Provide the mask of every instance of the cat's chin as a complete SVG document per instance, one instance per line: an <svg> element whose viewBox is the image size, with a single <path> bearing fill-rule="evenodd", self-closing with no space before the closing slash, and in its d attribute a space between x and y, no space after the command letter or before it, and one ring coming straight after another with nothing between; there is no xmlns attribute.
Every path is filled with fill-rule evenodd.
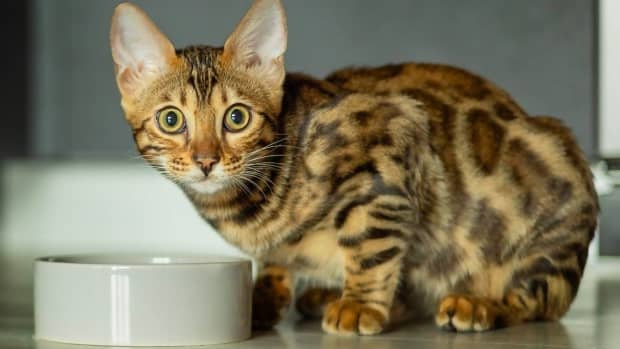
<svg viewBox="0 0 620 349"><path fill-rule="evenodd" d="M202 180L204 181L193 182L184 185L193 191L202 194L214 194L223 190L228 187L226 181L216 180L217 181L209 180Z"/></svg>

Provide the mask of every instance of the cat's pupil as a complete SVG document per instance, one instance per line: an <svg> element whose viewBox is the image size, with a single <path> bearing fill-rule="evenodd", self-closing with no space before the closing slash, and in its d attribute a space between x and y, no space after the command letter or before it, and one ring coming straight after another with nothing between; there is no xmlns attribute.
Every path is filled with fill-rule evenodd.
<svg viewBox="0 0 620 349"><path fill-rule="evenodd" d="M236 124L242 124L243 122L243 113L238 109L234 109L231 113L231 117L230 115L231 121L232 121Z"/></svg>
<svg viewBox="0 0 620 349"><path fill-rule="evenodd" d="M165 117L166 124L170 126L175 126L177 123L178 119L177 115L174 112L170 111L172 112L168 112Z"/></svg>

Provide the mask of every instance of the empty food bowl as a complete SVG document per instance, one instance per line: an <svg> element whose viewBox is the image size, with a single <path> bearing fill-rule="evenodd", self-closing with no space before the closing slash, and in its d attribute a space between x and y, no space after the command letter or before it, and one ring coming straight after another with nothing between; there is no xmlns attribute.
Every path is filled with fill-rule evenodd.
<svg viewBox="0 0 620 349"><path fill-rule="evenodd" d="M78 344L119 346L186 346L232 342L247 339L251 333L251 305L252 283L251 264L249 260L228 257L96 255L41 257L35 261L35 339Z"/></svg>

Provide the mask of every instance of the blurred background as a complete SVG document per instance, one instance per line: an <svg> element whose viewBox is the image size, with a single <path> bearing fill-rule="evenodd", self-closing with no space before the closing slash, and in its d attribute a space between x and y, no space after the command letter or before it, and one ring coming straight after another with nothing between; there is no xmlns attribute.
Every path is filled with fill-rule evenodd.
<svg viewBox="0 0 620 349"><path fill-rule="evenodd" d="M26 0L6 2L3 28L5 49L0 57L4 71L2 88L3 110L0 133L0 314L31 316L32 260L41 255L94 252L180 252L238 254L203 223L180 191L137 159L131 135L120 109L108 42L109 20L117 0ZM303 71L318 76L347 65L373 65L414 60L446 63L461 66L485 76L507 89L531 115L552 115L563 119L572 129L593 164L604 159L612 172L620 163L620 100L616 86L620 83L620 24L607 20L620 14L619 0L531 0L507 1L485 0L338 0L284 0L289 22L289 42L286 60L288 71ZM144 8L178 48L190 44L221 45L250 5L251 0L152 0L134 2ZM595 254L620 256L620 222L613 212L619 212L620 194L610 190L603 165L599 169L604 214Z"/></svg>

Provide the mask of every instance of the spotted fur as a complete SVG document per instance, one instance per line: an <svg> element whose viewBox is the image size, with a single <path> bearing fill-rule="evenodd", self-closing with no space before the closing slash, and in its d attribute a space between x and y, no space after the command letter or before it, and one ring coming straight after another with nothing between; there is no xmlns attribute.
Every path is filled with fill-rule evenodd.
<svg viewBox="0 0 620 349"><path fill-rule="evenodd" d="M253 47L263 31L276 38L287 33L280 1L258 0L223 48L196 46L171 52L165 40L142 12L130 4L119 5L113 22L112 43L124 110L139 151L147 161L179 185L203 218L230 242L267 266L256 283L255 323L261 327L274 325L291 301L294 279L305 278L331 289L312 289L300 297L297 308L309 316L323 315L323 328L329 332L347 334L375 334L413 315L434 315L439 327L459 331L481 331L533 320L556 320L566 312L577 292L597 222L598 204L587 162L569 130L554 118L528 115L507 93L487 80L459 68L434 64L409 63L372 68L347 68L320 80L301 74L283 74L282 45L270 40L268 47ZM144 24L165 60L158 71L151 76L148 66L124 62L122 32L131 28L123 16ZM172 135L161 132L154 116L164 105L181 109L187 121L186 131ZM249 125L242 132L230 133L222 125L227 109L241 102L253 113ZM207 173L199 165L207 157L216 163ZM260 18L269 18L277 28L265 28Z"/></svg>

